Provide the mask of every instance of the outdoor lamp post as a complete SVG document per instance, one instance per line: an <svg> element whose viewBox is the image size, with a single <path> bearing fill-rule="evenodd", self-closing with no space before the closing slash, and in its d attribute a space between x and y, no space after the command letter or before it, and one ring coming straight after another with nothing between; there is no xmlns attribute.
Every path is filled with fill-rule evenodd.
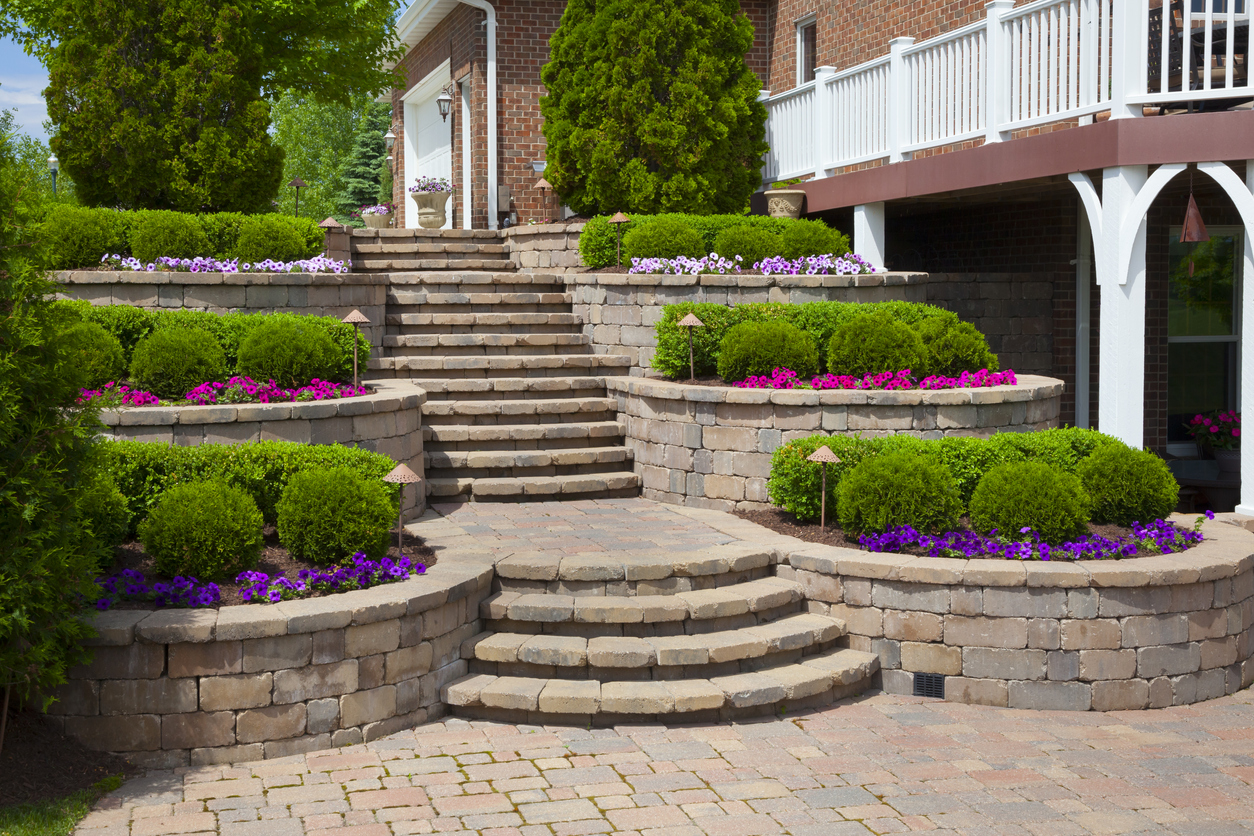
<svg viewBox="0 0 1254 836"><path fill-rule="evenodd" d="M358 327L362 324L369 324L369 321L359 310L355 309L344 317L341 321L353 325L354 331L353 350L354 388L359 388L358 361L358 347L357 343Z"/></svg>
<svg viewBox="0 0 1254 836"><path fill-rule="evenodd" d="M403 556L403 547L402 543L403 531L403 502L404 484L418 484L421 480L412 470L402 463L397 465L391 472L383 477L383 481L400 485L400 497L398 515L398 556Z"/></svg>
<svg viewBox="0 0 1254 836"><path fill-rule="evenodd" d="M826 481L827 465L830 463L837 463L841 460L832 452L828 446L824 445L817 449L814 453L807 457L807 461L819 463L822 463L822 483L821 506L821 530L825 530L826 492Z"/></svg>
<svg viewBox="0 0 1254 836"><path fill-rule="evenodd" d="M57 193L57 180L59 169L59 161L54 153L47 160L49 170L51 175L53 192L55 197Z"/></svg>
<svg viewBox="0 0 1254 836"><path fill-rule="evenodd" d="M703 322L693 314L689 313L677 325L688 328L688 339L690 352L690 380L695 381L695 363L693 343L693 328L698 327L703 327Z"/></svg>
<svg viewBox="0 0 1254 836"><path fill-rule="evenodd" d="M616 232L616 266L621 266L621 225L630 221L630 218L622 212L618 212L608 221L615 226Z"/></svg>
<svg viewBox="0 0 1254 836"><path fill-rule="evenodd" d="M300 177L295 177L288 185L294 188L296 193L295 208L295 215L299 217L299 190L308 186Z"/></svg>
<svg viewBox="0 0 1254 836"><path fill-rule="evenodd" d="M546 191L552 188L551 184L546 179L542 178L534 185L540 191L542 201L541 206L543 211L547 212L546 199Z"/></svg>

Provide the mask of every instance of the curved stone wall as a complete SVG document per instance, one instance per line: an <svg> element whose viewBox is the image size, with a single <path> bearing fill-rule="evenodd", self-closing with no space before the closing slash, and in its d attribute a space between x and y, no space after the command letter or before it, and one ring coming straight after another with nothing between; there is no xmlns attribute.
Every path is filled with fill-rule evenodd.
<svg viewBox="0 0 1254 836"><path fill-rule="evenodd" d="M1205 524L1206 542L1181 554L1107 561L1049 562L911 557L813 545L791 549L781 574L802 582L812 609L846 620L851 647L879 654L886 691L912 694L913 673L943 674L946 700L1029 709L1133 710L1191 703L1233 693L1254 683L1254 534L1223 520Z"/></svg>
<svg viewBox="0 0 1254 836"><path fill-rule="evenodd" d="M493 560L479 555L446 551L427 573L399 583L320 598L263 605L241 605L212 610L111 611L94 616L93 662L70 671L68 683L58 689L49 714L68 734L91 748L122 753L136 764L165 767L270 758L372 740L443 715L440 689L468 672L459 650L463 641L479 631L479 602L490 593Z"/></svg>
<svg viewBox="0 0 1254 836"><path fill-rule="evenodd" d="M660 501L727 511L768 507L766 488L772 452L784 442L820 433L877 436L905 434L926 438L960 435L986 437L998 432L1027 431L1057 427L1063 382L1050 378L1023 374L1017 385L992 388L927 391L791 390L757 390L691 385L653 379L607 377L606 388L615 395L626 426L626 443L634 452L636 472L642 476L644 497Z"/></svg>
<svg viewBox="0 0 1254 836"><path fill-rule="evenodd" d="M426 399L426 391L405 380L366 381L376 392L353 398L298 403L155 407L141 407L102 411L101 416L110 438L155 442L183 446L206 444L235 444L272 440L314 444L340 444L380 453L407 465L422 478L424 465L421 408ZM425 508L426 478L416 488L403 491L406 516L416 516Z"/></svg>

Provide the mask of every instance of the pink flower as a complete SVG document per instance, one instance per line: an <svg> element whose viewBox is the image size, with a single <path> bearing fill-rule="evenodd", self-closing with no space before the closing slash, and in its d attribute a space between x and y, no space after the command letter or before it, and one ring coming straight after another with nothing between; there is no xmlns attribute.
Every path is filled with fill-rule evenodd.
<svg viewBox="0 0 1254 836"><path fill-rule="evenodd" d="M1218 431L1218 427L1212 426L1211 426L1209 431L1212 433L1217 433Z"/></svg>

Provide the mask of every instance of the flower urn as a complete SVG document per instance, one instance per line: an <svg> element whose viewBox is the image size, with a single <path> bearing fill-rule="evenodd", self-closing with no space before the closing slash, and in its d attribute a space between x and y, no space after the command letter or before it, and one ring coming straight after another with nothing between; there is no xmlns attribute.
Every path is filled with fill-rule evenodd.
<svg viewBox="0 0 1254 836"><path fill-rule="evenodd" d="M428 192L411 192L417 207L418 226L425 229L439 229L444 227L446 223L446 204L450 195L450 191L432 191Z"/></svg>
<svg viewBox="0 0 1254 836"><path fill-rule="evenodd" d="M391 218L391 214L375 214L363 214L362 219L368 229L381 229L390 227Z"/></svg>
<svg viewBox="0 0 1254 836"><path fill-rule="evenodd" d="M770 217L796 219L800 217L805 197L805 191L798 189L774 189L765 191L768 213Z"/></svg>
<svg viewBox="0 0 1254 836"><path fill-rule="evenodd" d="M1241 467L1241 453L1240 449L1214 449L1214 457L1219 469L1221 478L1238 478Z"/></svg>

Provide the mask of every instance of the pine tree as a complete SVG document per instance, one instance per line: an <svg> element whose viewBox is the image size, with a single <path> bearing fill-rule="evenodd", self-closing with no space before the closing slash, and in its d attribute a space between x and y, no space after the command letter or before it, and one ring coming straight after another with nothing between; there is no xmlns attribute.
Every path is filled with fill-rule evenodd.
<svg viewBox="0 0 1254 836"><path fill-rule="evenodd" d="M550 43L551 58L540 74L548 93L540 101L548 149L545 176L565 202L578 212L741 212L760 181L761 156L765 153L765 108L757 99L761 85L743 58L753 44L753 25L739 10L738 0L570 0Z"/></svg>
<svg viewBox="0 0 1254 836"><path fill-rule="evenodd" d="M382 103L375 103L364 110L355 135L353 148L342 175L343 185L337 197L341 212L346 214L359 209L362 205L372 205L379 195L381 170L387 155L384 139L390 115L390 107Z"/></svg>

